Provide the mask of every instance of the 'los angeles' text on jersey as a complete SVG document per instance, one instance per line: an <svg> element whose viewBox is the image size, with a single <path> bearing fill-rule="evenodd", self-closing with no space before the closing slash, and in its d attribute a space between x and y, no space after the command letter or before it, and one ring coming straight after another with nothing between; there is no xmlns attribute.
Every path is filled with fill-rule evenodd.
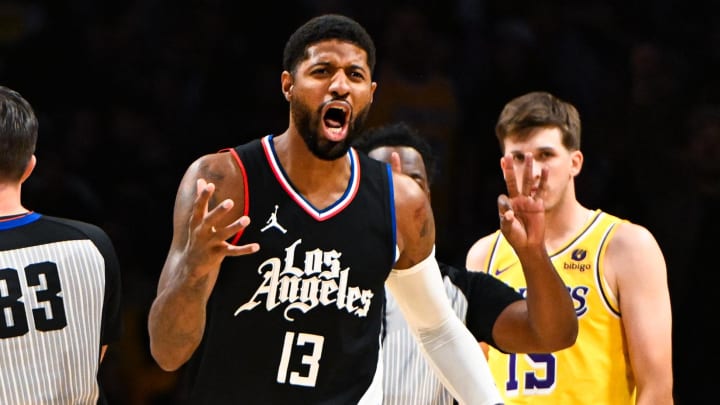
<svg viewBox="0 0 720 405"><path fill-rule="evenodd" d="M242 305L235 311L235 315L243 311L250 311L263 304L266 311L281 309L287 321L293 321L292 311L306 313L319 306L334 306L339 310L343 310L360 317L366 317L374 294L370 290L348 285L350 267L342 268L340 259L342 254L334 250L326 251L319 249L305 251L303 268L295 267L295 250L303 240L299 239L285 249L285 258L273 257L263 262L258 269L258 274L262 276L262 283L250 300Z"/></svg>
<svg viewBox="0 0 720 405"><path fill-rule="evenodd" d="M376 404L382 401L382 379L380 335L385 281L392 267L395 253L394 206L389 166L350 150L346 157L351 171L346 190L333 204L318 209L298 193L281 166L274 150L272 136L267 136L231 150L246 184L245 213L253 221L239 236L229 240L238 245L257 242L261 250L252 254L224 259L207 308L207 324L202 342L186 366L188 403L299 404Z"/></svg>

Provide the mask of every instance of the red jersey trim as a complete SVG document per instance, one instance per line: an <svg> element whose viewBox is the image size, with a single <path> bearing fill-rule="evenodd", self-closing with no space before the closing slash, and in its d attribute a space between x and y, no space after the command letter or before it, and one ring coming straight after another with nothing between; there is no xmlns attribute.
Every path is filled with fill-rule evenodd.
<svg viewBox="0 0 720 405"><path fill-rule="evenodd" d="M233 158L240 168L243 179L244 191L244 203L243 216L247 216L249 212L249 195L250 191L248 181L247 173L243 163L239 156L237 152L234 148L229 148L221 150L230 152ZM236 245L239 240L244 232L244 228L239 231L236 234L232 239L231 244Z"/></svg>

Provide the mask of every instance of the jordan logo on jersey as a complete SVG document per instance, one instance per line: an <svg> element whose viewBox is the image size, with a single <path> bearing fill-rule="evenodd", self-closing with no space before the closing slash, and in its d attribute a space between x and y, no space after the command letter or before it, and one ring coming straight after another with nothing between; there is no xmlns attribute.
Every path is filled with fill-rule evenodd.
<svg viewBox="0 0 720 405"><path fill-rule="evenodd" d="M278 205L275 205L275 209L273 213L271 213L269 218L266 222L266 226L264 226L261 230L261 232L264 232L270 228L274 227L281 231L281 232L286 234L287 230L279 224L277 217Z"/></svg>
<svg viewBox="0 0 720 405"><path fill-rule="evenodd" d="M264 302L266 311L271 311L284 304L284 318L292 322L291 312L295 310L306 313L320 305L333 306L359 317L366 317L370 308L371 300L374 294L371 290L363 290L358 287L348 286L349 267L341 269L340 257L342 253L334 250L326 251L318 249L304 251L304 268L294 267L295 251L303 239L298 239L285 249L285 258L271 257L259 265L258 272L262 277L263 281L250 300L238 307L234 314L236 317L240 312L252 310Z"/></svg>

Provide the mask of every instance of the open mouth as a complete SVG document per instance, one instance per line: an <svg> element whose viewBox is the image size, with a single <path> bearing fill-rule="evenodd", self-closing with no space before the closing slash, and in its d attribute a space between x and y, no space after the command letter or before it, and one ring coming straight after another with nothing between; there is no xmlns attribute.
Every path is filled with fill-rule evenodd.
<svg viewBox="0 0 720 405"><path fill-rule="evenodd" d="M323 121L328 138L333 141L341 141L345 136L350 113L350 106L344 102L330 102L325 108L323 116Z"/></svg>

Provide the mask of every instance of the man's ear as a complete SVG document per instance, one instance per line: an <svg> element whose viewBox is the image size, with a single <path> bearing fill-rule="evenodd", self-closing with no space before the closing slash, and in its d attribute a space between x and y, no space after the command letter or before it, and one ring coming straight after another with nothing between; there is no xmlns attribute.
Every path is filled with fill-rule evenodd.
<svg viewBox="0 0 720 405"><path fill-rule="evenodd" d="M289 72L283 72L281 77L282 89L284 96L287 101L290 101L292 97L293 85L293 79Z"/></svg>
<svg viewBox="0 0 720 405"><path fill-rule="evenodd" d="M287 101L290 101L292 97L292 95L293 85L291 85L286 89L288 90L284 90L284 94Z"/></svg>
<svg viewBox="0 0 720 405"><path fill-rule="evenodd" d="M584 160L584 156L580 150L576 150L571 152L572 156L571 157L571 165L572 163L571 172L572 176L575 177L581 172Z"/></svg>
<svg viewBox="0 0 720 405"><path fill-rule="evenodd" d="M23 173L20 179L20 182L23 183L31 174L36 166L37 160L35 155L33 154L29 160Z"/></svg>

